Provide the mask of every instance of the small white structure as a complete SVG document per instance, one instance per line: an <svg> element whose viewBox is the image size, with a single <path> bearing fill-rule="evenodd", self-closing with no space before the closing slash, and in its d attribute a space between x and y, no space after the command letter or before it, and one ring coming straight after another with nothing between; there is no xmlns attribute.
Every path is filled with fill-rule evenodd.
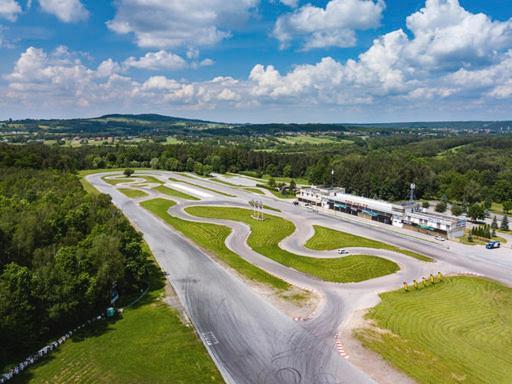
<svg viewBox="0 0 512 384"><path fill-rule="evenodd" d="M450 239L464 236L464 231L466 227L466 219L462 217L457 217L445 215L437 213L414 211L406 211L403 221L405 225L417 230L440 234L445 236Z"/></svg>

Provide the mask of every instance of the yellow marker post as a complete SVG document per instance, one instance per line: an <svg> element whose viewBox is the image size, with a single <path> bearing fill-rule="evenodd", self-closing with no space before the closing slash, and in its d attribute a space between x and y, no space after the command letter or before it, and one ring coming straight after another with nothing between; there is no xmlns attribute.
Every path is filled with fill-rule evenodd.
<svg viewBox="0 0 512 384"><path fill-rule="evenodd" d="M413 285L415 289L418 289L418 285L417 280L413 280Z"/></svg>
<svg viewBox="0 0 512 384"><path fill-rule="evenodd" d="M438 272L438 277L439 281L443 281L443 276L441 272Z"/></svg>
<svg viewBox="0 0 512 384"><path fill-rule="evenodd" d="M430 276L430 280L431 284L435 284L435 279L433 274L431 272Z"/></svg>
<svg viewBox="0 0 512 384"><path fill-rule="evenodd" d="M409 292L409 287L407 282L403 282L403 288L405 292Z"/></svg>

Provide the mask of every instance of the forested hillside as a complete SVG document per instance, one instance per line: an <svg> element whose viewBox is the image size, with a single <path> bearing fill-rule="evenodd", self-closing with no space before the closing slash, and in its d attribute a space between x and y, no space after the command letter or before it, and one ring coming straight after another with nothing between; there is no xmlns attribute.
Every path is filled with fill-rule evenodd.
<svg viewBox="0 0 512 384"><path fill-rule="evenodd" d="M0 346L0 367L21 357L26 353L35 351L39 344L102 311L109 304L112 286L115 282L122 296L137 292L144 286L147 254L142 247L142 238L131 226L119 210L114 207L108 195L91 195L84 192L76 174L62 170L72 167L68 162L72 159L63 153L53 153L60 160L54 163L44 163L35 153L33 158L20 149L20 153L27 155L25 163L18 161L14 163L17 167L0 167ZM50 166L61 170L41 169Z"/></svg>

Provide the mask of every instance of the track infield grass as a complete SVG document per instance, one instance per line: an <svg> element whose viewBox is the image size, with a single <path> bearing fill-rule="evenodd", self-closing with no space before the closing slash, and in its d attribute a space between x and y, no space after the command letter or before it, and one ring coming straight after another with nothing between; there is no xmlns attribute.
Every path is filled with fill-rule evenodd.
<svg viewBox="0 0 512 384"><path fill-rule="evenodd" d="M200 199L193 196L165 186L162 185L154 188L153 189L161 193L169 196L176 197L188 200L198 200Z"/></svg>
<svg viewBox="0 0 512 384"><path fill-rule="evenodd" d="M480 278L463 276L448 278L435 285L406 293L402 290L382 294L380 304L369 310L366 318L371 321L371 326L353 331L355 336L368 348L378 353L387 361L407 374L421 384L435 384L482 383L505 384L512 381L512 289L493 281Z"/></svg>
<svg viewBox="0 0 512 384"><path fill-rule="evenodd" d="M225 240L232 230L226 226L204 223L198 223L184 220L172 216L167 213L168 209L176 204L173 201L160 198L149 200L141 203L141 206L145 208L203 248L212 253L221 260L247 278L253 281L267 285L279 291L284 295L284 291L291 289L291 285L276 277L251 264L226 247Z"/></svg>
<svg viewBox="0 0 512 384"><path fill-rule="evenodd" d="M347 233L316 225L314 225L315 234L304 244L306 248L314 250L333 250L338 248L353 247L358 247L382 249L388 250L404 254L422 261L429 262L433 261L430 257L408 250L378 241Z"/></svg>
<svg viewBox="0 0 512 384"><path fill-rule="evenodd" d="M185 209L189 214L200 217L238 221L245 223L251 227L251 234L248 239L248 245L255 251L286 266L326 281L345 283L362 281L390 274L399 271L398 265L391 261L379 257L362 255L356 255L330 259L313 258L301 256L285 251L278 246L279 242L290 235L295 231L295 226L290 221L271 215L265 215L265 221L259 221L251 217L252 211L240 208L210 207L202 207L198 206Z"/></svg>
<svg viewBox="0 0 512 384"><path fill-rule="evenodd" d="M11 382L16 383L120 383L223 383L221 376L204 347L192 328L183 323L177 310L168 306L164 301L165 278L156 263L151 263L149 270L150 291L133 307L125 309L121 318L114 322L102 320L91 326L79 331L57 350L32 368L28 369Z"/></svg>
<svg viewBox="0 0 512 384"><path fill-rule="evenodd" d="M125 195L130 198L136 198L145 197L149 195L145 192L140 190L135 189L121 188L120 187L119 191Z"/></svg>

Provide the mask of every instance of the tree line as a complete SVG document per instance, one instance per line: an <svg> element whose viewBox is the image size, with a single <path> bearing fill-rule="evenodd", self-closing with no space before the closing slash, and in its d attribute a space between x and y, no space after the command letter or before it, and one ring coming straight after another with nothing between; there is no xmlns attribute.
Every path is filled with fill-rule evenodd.
<svg viewBox="0 0 512 384"><path fill-rule="evenodd" d="M4 167L0 169L0 345L0 367L33 350L53 336L104 310L110 302L112 288L115 283L122 298L137 292L145 285L145 273L148 255L144 248L141 235L135 231L121 212L112 205L109 196L85 194L76 175L68 171L57 170Z"/></svg>

